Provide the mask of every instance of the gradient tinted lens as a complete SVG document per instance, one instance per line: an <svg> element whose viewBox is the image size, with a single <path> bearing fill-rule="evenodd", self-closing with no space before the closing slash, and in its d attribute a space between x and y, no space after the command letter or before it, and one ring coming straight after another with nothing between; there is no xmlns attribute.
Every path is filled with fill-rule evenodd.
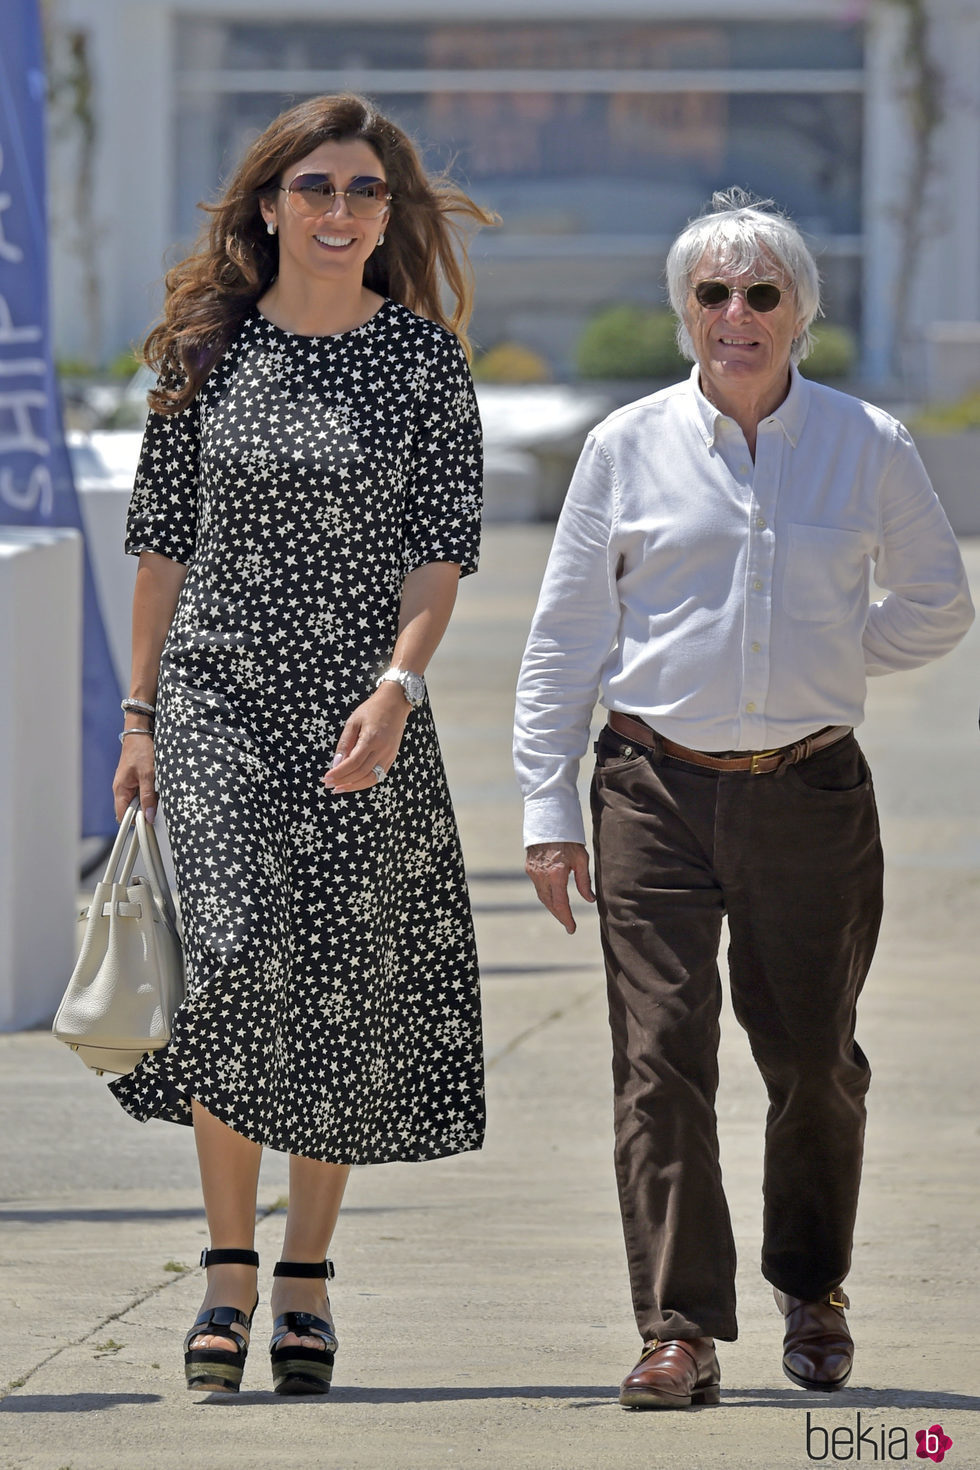
<svg viewBox="0 0 980 1470"><path fill-rule="evenodd" d="M332 207L335 197L335 191L332 183L326 175L309 174L299 176L293 179L287 189L289 200L296 212L311 217L324 213Z"/></svg>
<svg viewBox="0 0 980 1470"><path fill-rule="evenodd" d="M778 305L783 294L781 288L770 282L755 282L744 291L744 297L748 305L753 311L764 313L774 310ZM699 282L694 289L695 297L701 306L707 308L717 308L727 303L731 298L732 290L725 282L717 280Z"/></svg>
<svg viewBox="0 0 980 1470"><path fill-rule="evenodd" d="M321 174L304 174L293 179L287 189L288 196L296 212L307 217L316 217L332 209L337 192L329 177ZM348 208L354 216L362 218L376 218L382 213L388 201L387 185L383 180L365 179L354 181L345 193Z"/></svg>
<svg viewBox="0 0 980 1470"><path fill-rule="evenodd" d="M387 185L381 180L366 180L359 182L354 182L346 192L347 203L352 214L365 218L375 217L382 212L388 201Z"/></svg>

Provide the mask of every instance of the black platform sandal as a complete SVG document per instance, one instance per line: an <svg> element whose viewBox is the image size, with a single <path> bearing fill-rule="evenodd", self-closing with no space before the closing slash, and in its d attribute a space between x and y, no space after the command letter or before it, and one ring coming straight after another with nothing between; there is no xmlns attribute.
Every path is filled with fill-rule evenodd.
<svg viewBox="0 0 980 1470"><path fill-rule="evenodd" d="M270 1345L270 1353L275 1393L282 1395L325 1394L329 1392L338 1340L331 1324L322 1318L308 1312L287 1312L276 1317ZM320 1263L278 1262L274 1269L274 1276L314 1278L332 1280L335 1273L333 1262L327 1259ZM282 1340L289 1334L304 1337L312 1336L321 1339L324 1348L312 1348L296 1344L282 1347Z"/></svg>
<svg viewBox="0 0 980 1470"><path fill-rule="evenodd" d="M210 1392L239 1392L250 1340L240 1329L249 1331L259 1300L257 1296L250 1315L231 1307L203 1308L184 1340L185 1375L188 1389ZM202 1250L200 1264L205 1268L210 1265L237 1264L259 1267L259 1258L257 1252L237 1249ZM237 1349L190 1348L190 1342L203 1334L233 1339L238 1345Z"/></svg>

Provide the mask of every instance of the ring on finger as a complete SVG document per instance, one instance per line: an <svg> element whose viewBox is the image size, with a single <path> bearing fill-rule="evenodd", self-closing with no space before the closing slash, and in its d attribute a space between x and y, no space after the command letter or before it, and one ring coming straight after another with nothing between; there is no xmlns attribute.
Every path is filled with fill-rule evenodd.
<svg viewBox="0 0 980 1470"><path fill-rule="evenodd" d="M372 772L379 783L385 779L387 773L384 767L379 763L372 766Z"/></svg>

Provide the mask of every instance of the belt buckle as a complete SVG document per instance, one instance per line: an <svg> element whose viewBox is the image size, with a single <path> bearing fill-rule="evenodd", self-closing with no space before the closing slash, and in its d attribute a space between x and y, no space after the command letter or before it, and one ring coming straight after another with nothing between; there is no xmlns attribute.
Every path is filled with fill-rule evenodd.
<svg viewBox="0 0 980 1470"><path fill-rule="evenodd" d="M752 775L765 774L760 768L758 763L773 756L781 754L778 748L776 749L753 753L751 757L751 763L750 770Z"/></svg>

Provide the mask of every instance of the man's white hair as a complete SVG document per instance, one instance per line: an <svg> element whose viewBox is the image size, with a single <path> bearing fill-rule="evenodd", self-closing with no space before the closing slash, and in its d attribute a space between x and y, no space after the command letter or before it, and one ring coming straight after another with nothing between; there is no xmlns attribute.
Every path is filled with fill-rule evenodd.
<svg viewBox="0 0 980 1470"><path fill-rule="evenodd" d="M685 318L693 273L706 253L710 255L713 271L734 276L756 271L763 280L773 275L773 264L785 279L784 284L793 291L803 325L792 346L791 359L798 364L812 351L811 322L821 313L820 280L816 262L794 222L774 207L773 200L759 200L738 187L714 193L709 209L689 223L674 242L668 254L666 272L671 305L678 318L677 339L680 352L691 361L697 358Z"/></svg>

